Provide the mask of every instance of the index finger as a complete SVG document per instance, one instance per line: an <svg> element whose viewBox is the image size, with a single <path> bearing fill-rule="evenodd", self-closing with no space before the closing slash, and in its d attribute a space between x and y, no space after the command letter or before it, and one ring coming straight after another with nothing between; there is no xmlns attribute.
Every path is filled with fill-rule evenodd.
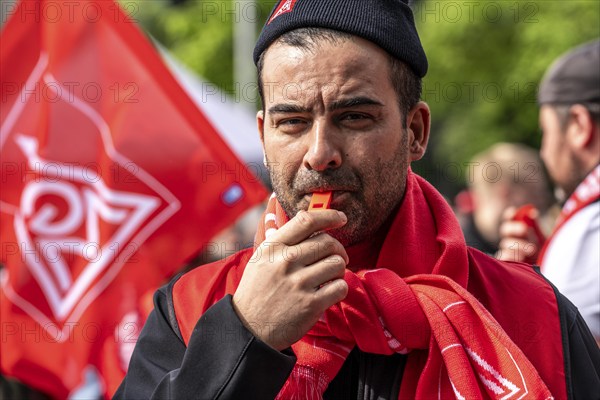
<svg viewBox="0 0 600 400"><path fill-rule="evenodd" d="M346 224L347 218L343 212L335 210L324 210L317 212L313 212L301 211L293 218L270 237L268 241L278 241L289 246L298 244L309 238L315 233L340 227Z"/></svg>
<svg viewBox="0 0 600 400"><path fill-rule="evenodd" d="M515 215L517 210L516 207L512 206L507 208L506 208L502 214L502 218L504 221L508 221L512 220Z"/></svg>
<svg viewBox="0 0 600 400"><path fill-rule="evenodd" d="M509 220L501 224L499 231L501 238L515 238L524 239L527 237L527 233L528 227L524 222L518 221L513 221Z"/></svg>

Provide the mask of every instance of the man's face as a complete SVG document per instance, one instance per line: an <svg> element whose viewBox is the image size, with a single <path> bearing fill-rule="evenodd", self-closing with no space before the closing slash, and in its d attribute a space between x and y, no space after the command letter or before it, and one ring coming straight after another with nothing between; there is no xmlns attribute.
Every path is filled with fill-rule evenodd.
<svg viewBox="0 0 600 400"><path fill-rule="evenodd" d="M329 232L345 246L359 242L375 232L388 217L402 199L409 162L409 132L402 127L403 116L400 111L397 97L389 77L389 55L373 44L358 37L333 43L323 40L313 49L309 51L278 43L272 45L265 55L263 73L265 114L258 113L258 125L274 190L281 205L290 217L308 208L312 193L320 191L333 191L332 208L343 211L348 217L348 223L343 227Z"/></svg>
<svg viewBox="0 0 600 400"><path fill-rule="evenodd" d="M559 117L556 111L549 105L542 105L539 116L539 121L542 132L542 139L540 155L547 169L549 175L556 185L564 191L565 195L570 195L576 188L581 179L579 172L582 169L567 139L566 132L562 129Z"/></svg>

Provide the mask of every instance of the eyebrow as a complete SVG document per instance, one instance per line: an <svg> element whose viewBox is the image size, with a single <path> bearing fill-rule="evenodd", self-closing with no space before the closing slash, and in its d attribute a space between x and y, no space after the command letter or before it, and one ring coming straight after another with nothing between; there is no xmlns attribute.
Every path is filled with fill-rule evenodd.
<svg viewBox="0 0 600 400"><path fill-rule="evenodd" d="M328 111L333 111L346 108L351 108L353 107L369 105L382 107L385 105L380 102L375 100L368 97L360 96L358 97L354 97L352 98L339 100L334 102L328 107Z"/></svg>
<svg viewBox="0 0 600 400"><path fill-rule="evenodd" d="M385 105L376 100L362 96L339 100L334 102L328 107L328 111L333 111L341 109L367 105L383 107ZM287 104L282 103L271 106L268 110L268 114L287 113L302 113L311 111L307 108L299 105Z"/></svg>
<svg viewBox="0 0 600 400"><path fill-rule="evenodd" d="M278 104L271 106L268 111L269 114L286 113L302 113L310 111L305 107L299 106L300 105L286 104Z"/></svg>

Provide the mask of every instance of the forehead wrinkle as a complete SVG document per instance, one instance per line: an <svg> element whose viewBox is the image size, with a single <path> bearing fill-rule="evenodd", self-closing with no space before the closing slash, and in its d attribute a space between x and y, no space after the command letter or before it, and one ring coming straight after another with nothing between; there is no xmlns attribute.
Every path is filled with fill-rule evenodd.
<svg viewBox="0 0 600 400"><path fill-rule="evenodd" d="M274 111L282 104L297 106L305 110L315 110L323 111L336 101L357 97L367 97L377 100L381 98L369 88L375 87L377 76L374 71L379 63L371 59L367 53L358 48L358 53L352 57L332 58L318 56L319 51L327 51L328 43L321 43L310 51L278 43L268 51L263 70L266 85L273 85L271 90L275 89L267 102L276 103L277 107ZM345 41L341 45L345 45L349 42Z"/></svg>

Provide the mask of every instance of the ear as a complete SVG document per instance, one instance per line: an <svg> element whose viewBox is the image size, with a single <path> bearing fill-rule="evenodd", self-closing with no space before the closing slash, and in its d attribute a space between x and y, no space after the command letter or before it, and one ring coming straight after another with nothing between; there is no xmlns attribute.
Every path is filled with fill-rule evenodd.
<svg viewBox="0 0 600 400"><path fill-rule="evenodd" d="M584 149L590 145L593 139L594 131L594 123L588 110L583 106L579 104L575 104L569 110L569 123L567 127L566 133L569 144L574 148L580 150Z"/></svg>
<svg viewBox="0 0 600 400"><path fill-rule="evenodd" d="M261 142L263 145L263 149L264 147L264 111L260 109L257 113L256 117L257 123L257 127L259 134Z"/></svg>
<svg viewBox="0 0 600 400"><path fill-rule="evenodd" d="M257 127L262 145L263 149L263 163L267 168L267 161L265 148L264 139L264 111L260 109L257 113L256 117L257 123Z"/></svg>
<svg viewBox="0 0 600 400"><path fill-rule="evenodd" d="M416 161L420 159L424 156L428 143L430 131L430 110L428 106L425 102L418 102L409 112L407 117L408 135L409 143L410 161Z"/></svg>

